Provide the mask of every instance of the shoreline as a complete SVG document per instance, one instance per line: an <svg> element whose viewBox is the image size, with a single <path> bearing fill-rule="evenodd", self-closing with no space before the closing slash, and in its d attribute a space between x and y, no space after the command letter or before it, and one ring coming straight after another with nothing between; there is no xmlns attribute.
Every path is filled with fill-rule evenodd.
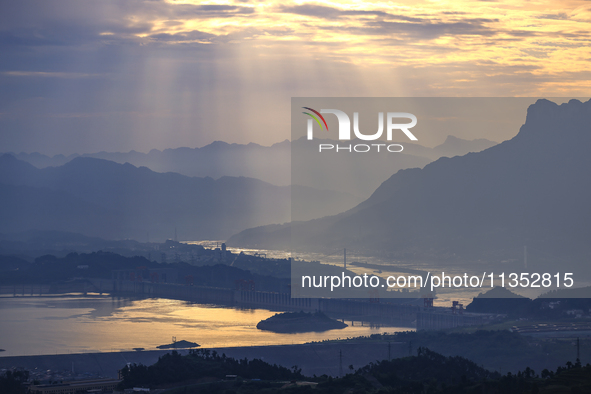
<svg viewBox="0 0 591 394"><path fill-rule="evenodd" d="M330 376L338 376L339 368L339 351L343 354L342 364L360 367L376 360L388 358L388 342L376 341L348 341L346 342L322 342L301 344L234 347L199 348L217 352L236 359L260 359L271 364L276 364L291 368L294 364L303 369L302 373L307 376L326 374ZM118 371L128 363L152 365L163 355L172 352L172 350L147 350L139 351L42 355L14 356L0 357L0 369L6 368L19 367L31 370L37 369L41 370L68 371L74 369L78 372L85 372L99 374L104 377L114 378L118 377ZM390 342L391 357L403 357L408 351L408 344L400 342ZM189 349L177 349L180 354L185 355L189 353Z"/></svg>

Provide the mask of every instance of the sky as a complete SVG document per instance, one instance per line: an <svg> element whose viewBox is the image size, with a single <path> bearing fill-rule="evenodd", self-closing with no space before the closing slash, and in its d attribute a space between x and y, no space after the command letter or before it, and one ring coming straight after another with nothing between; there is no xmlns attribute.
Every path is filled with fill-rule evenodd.
<svg viewBox="0 0 591 394"><path fill-rule="evenodd" d="M591 95L591 1L337 1L291 2L287 1L29 0L16 1L0 0L0 152L39 152L50 155L107 151L138 151L182 147L200 147L217 140L243 144L251 142L268 145L290 138L290 97L587 97ZM496 135L473 135L498 141L513 137L518 130L502 130Z"/></svg>

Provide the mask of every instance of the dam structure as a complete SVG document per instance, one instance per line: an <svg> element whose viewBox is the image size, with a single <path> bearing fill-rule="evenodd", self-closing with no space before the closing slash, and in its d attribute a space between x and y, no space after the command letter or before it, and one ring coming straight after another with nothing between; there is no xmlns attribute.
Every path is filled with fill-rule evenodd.
<svg viewBox="0 0 591 394"><path fill-rule="evenodd" d="M424 305L413 303L396 302L395 300L320 298L292 298L288 292L272 292L241 288L234 289L169 283L162 283L123 279L114 274L112 279L94 278L49 285L24 285L20 284L0 286L0 294L17 297L54 294L77 293L106 293L115 296L151 298L167 298L205 304L249 308L260 308L278 311L320 311L334 318L365 322L377 325L411 327L421 330L432 330L445 329L463 326L481 326L496 319L498 315L467 313L456 308L436 307L426 301Z"/></svg>
<svg viewBox="0 0 591 394"><path fill-rule="evenodd" d="M428 306L399 302L393 300L317 298L292 298L290 293L272 292L247 289L233 289L161 283L142 282L118 279L108 280L92 280L98 291L121 295L167 298L229 306L260 308L282 311L319 311L340 319L371 322L376 324L414 327L418 330L433 330L467 326L480 326L496 319L497 315L467 313L456 308L434 307L432 303Z"/></svg>

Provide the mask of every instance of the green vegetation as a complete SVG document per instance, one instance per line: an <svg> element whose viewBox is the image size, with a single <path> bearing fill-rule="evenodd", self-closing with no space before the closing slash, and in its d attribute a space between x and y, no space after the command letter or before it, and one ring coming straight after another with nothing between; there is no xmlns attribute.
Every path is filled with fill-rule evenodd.
<svg viewBox="0 0 591 394"><path fill-rule="evenodd" d="M351 370L346 376L339 378L325 376L309 378L305 382L295 367L293 372L281 367L272 366L259 360L238 360L196 352L184 357L174 354L163 357L153 367L135 366L124 369L124 381L121 387L142 386L156 387L159 380L168 383L169 394L235 394L310 393L325 394L348 393L355 394L450 394L455 393L478 394L482 393L497 394L528 393L583 393L591 391L591 365L583 366L579 363L569 363L555 371L543 370L539 373L528 367L514 374L510 373L503 375L497 372L491 372L464 357L446 357L421 346L417 351L417 355L372 363L355 371ZM224 379L227 374L239 375L235 380ZM188 382L187 377L194 379Z"/></svg>
<svg viewBox="0 0 591 394"><path fill-rule="evenodd" d="M28 381L29 376L29 372L16 370L17 371L6 370L8 371L0 372L0 393L5 394L25 394L27 391L23 384Z"/></svg>
<svg viewBox="0 0 591 394"><path fill-rule="evenodd" d="M301 370L294 366L291 370L281 366L271 365L258 359L250 360L245 359L239 360L226 357L224 353L220 356L217 352L204 349L193 350L186 356L181 356L178 352L174 351L159 358L158 362L151 366L147 366L135 364L125 367L120 371L123 379L120 389L147 386L152 387L185 381L202 379L207 378L222 379L229 375L238 375L244 378L251 379L276 380L289 380L302 378Z"/></svg>
<svg viewBox="0 0 591 394"><path fill-rule="evenodd" d="M321 312L309 313L301 311L299 312L288 312L277 314L265 320L260 321L257 325L257 329L266 330L274 332L283 333L316 332L321 332L334 329L341 329L347 327L345 323L332 319Z"/></svg>
<svg viewBox="0 0 591 394"><path fill-rule="evenodd" d="M192 285L225 288L235 288L237 280L251 280L256 283L256 290L279 292L288 290L289 280L257 274L249 270L223 264L196 266L183 262L163 264L152 261L140 256L126 257L115 253L99 251L90 253L71 253L61 258L51 255L44 255L36 258L31 264L12 256L0 255L0 285L37 284L50 284L70 281L74 278L84 280L88 278L111 279L113 270L129 270L137 272L140 267L144 275L141 280L150 281L149 270L165 268L175 272L174 278L168 278L167 283L187 284L187 278L191 278ZM262 260L251 256L242 255L238 260L246 267L251 260ZM272 260L269 266L284 269L285 262ZM81 265L86 269L78 269Z"/></svg>
<svg viewBox="0 0 591 394"><path fill-rule="evenodd" d="M200 345L194 342L192 342L184 340L180 340L169 344L157 346L158 349L167 349L186 348L190 348L199 347Z"/></svg>
<svg viewBox="0 0 591 394"><path fill-rule="evenodd" d="M111 271L119 269L134 269L139 266L152 268L160 265L141 257L125 257L111 252L95 252L86 254L71 253L61 259L52 255L44 255L36 258L33 263L23 265L18 269L10 269L5 262L12 256L0 256L0 269L2 273L0 277L0 284L8 285L25 283L30 284L49 283L68 280L75 277L98 278L111 278ZM88 266L87 270L78 269L78 266Z"/></svg>

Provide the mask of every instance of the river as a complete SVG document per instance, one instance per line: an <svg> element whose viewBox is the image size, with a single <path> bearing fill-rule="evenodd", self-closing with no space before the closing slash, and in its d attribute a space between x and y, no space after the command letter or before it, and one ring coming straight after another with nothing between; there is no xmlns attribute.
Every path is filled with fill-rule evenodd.
<svg viewBox="0 0 591 394"><path fill-rule="evenodd" d="M507 271L507 277L510 272L522 272L520 267L509 266L501 268L475 262L471 265L453 265L449 263L432 261L416 262L394 261L374 256L369 256L347 248L347 269L359 275L372 274L380 276L384 279L391 275L397 276L406 274L410 268L414 272L422 271L425 276L429 272L433 275L462 276L466 274L482 277L484 272L488 276L492 271L496 272L494 286L501 286L498 274ZM243 253L251 255L258 254L277 259L288 259L292 256L295 260L318 261L323 264L343 265L344 255L344 249L335 249L330 254L316 253L301 253L293 254L289 251L280 250L255 249L232 247L228 247L228 251L235 253ZM471 303L474 297L491 290L490 279L481 287L436 288L436 297L434 301L434 306L450 307L453 301L457 301L466 306ZM546 288L537 288L507 287L514 293L533 299L544 293L557 288L553 286ZM210 249L218 247L225 241L214 240L212 241L183 241L184 243L200 245ZM591 281L578 278L575 287L591 286ZM374 268L366 268L354 265L354 261L371 264ZM381 273L376 273L378 266Z"/></svg>
<svg viewBox="0 0 591 394"><path fill-rule="evenodd" d="M223 347L295 344L332 339L362 336L387 332L407 331L413 329L406 327L373 327L356 322L344 329L319 333L279 334L258 330L255 324L277 313L266 309L245 309L198 304L168 299L134 299L95 294L68 294L66 295L0 297L0 350L0 356L56 354L120 351L136 349L154 350L159 345L170 344L175 336L177 341L184 340L197 343L203 347Z"/></svg>

